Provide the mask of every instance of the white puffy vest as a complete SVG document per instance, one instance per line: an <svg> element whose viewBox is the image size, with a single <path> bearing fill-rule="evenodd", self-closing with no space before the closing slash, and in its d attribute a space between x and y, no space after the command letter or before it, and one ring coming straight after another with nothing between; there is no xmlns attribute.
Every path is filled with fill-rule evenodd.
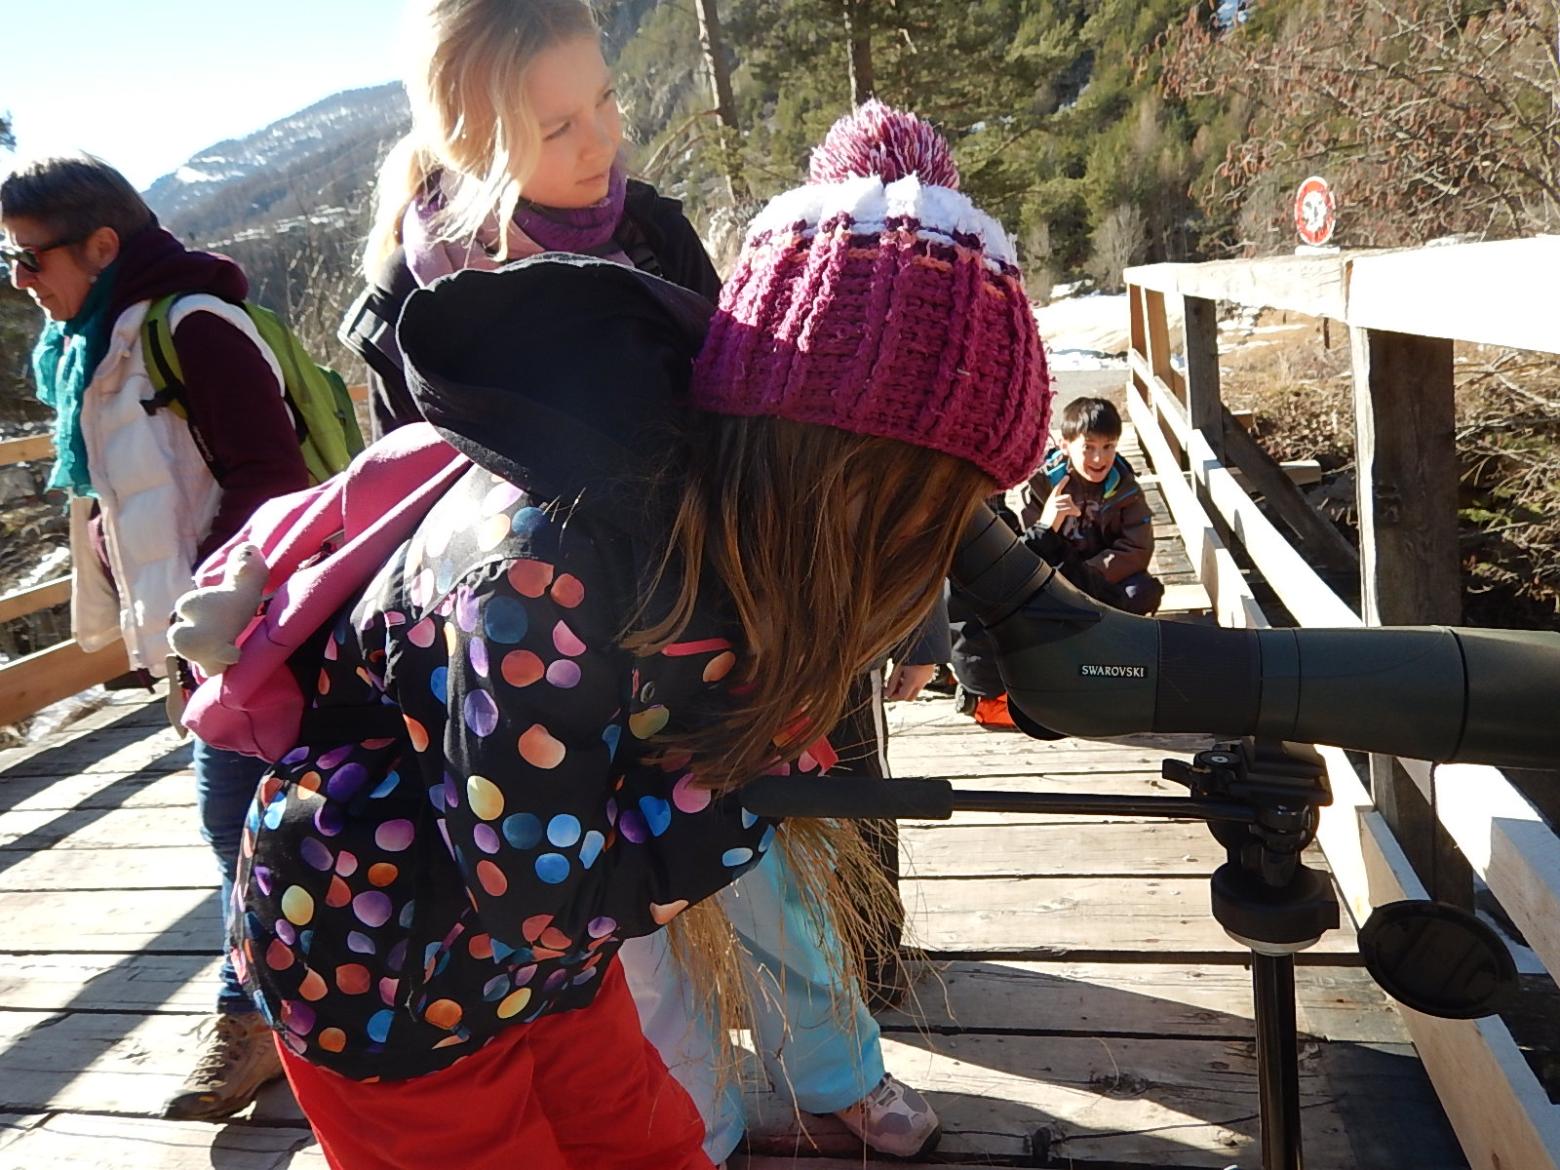
<svg viewBox="0 0 1560 1170"><path fill-rule="evenodd" d="M81 423L92 484L100 503L112 581L104 574L86 527L92 501L77 498L71 506L71 543L73 570L72 622L75 639L90 653L124 637L130 663L160 677L166 674L167 629L174 602L192 587L196 552L217 513L221 490L198 450L186 420L169 408L148 414L141 403L154 395L142 351L141 326L152 302L141 302L125 310L115 323L109 347L85 394ZM276 376L278 395L284 390L280 369L243 309L204 293L178 299L169 315L170 335L191 312L212 312L231 324L261 350Z"/></svg>

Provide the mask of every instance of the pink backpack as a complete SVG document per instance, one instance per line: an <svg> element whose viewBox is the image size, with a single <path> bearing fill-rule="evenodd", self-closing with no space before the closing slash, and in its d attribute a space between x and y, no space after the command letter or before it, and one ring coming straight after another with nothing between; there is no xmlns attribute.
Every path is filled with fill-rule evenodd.
<svg viewBox="0 0 1560 1170"><path fill-rule="evenodd" d="M295 747L311 694L306 695L288 661L387 561L459 476L473 465L424 422L400 428L360 453L345 471L312 488L270 500L196 571L197 591L181 599L178 610L186 635L198 625L199 598L231 593L237 556L251 562L257 548L266 571L257 606L227 629L214 631L218 639L236 642L238 659L208 677L192 666L196 684L177 719L208 744L275 762Z"/></svg>

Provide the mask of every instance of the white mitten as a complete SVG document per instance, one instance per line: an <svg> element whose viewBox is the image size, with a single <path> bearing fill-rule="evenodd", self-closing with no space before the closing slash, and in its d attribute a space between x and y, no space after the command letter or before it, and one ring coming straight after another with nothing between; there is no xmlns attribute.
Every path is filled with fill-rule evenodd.
<svg viewBox="0 0 1560 1170"><path fill-rule="evenodd" d="M221 583L196 589L182 596L175 605L175 619L169 631L169 643L174 652L195 666L207 677L220 674L224 667L238 661L240 654L236 641L255 614L263 595L269 570L259 549L248 543L234 549L226 562L224 579Z"/></svg>

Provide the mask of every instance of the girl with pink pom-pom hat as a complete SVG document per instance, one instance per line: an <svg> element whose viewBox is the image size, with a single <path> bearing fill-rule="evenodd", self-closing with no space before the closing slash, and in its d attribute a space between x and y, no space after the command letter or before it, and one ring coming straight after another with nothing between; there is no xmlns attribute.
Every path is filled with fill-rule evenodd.
<svg viewBox="0 0 1560 1170"><path fill-rule="evenodd" d="M1026 477L1041 454L1050 398L1043 352L1007 237L999 225L958 191L959 177L945 140L927 122L874 101L839 120L812 156L808 184L777 196L753 221L694 371L693 400L702 408L730 416L775 418L891 439L970 460L1001 485ZM755 996L754 1013L783 1020L784 1064L801 1108L833 1112L877 1151L912 1158L928 1152L939 1134L936 1114L917 1092L885 1074L877 1028L853 988L841 988L830 956L808 947L790 946L756 956L771 985ZM838 948L839 932L810 928L792 867L780 856L720 898L748 945L773 937L776 920L787 939L808 934ZM882 673L874 669L852 687L845 720L828 738L842 758L834 771L886 775ZM889 983L903 912L886 884L874 881L855 909L835 908L856 920L846 933L864 950L869 991L876 973ZM940 608L921 643L897 658L932 663L948 659L946 611ZM891 879L897 878L897 834L892 820L868 827ZM741 1125L732 1095L712 1103L695 1089L707 1118L728 1129ZM820 1102L870 1085L867 1095L846 1108ZM698 1029L684 1045L684 1069L700 1060Z"/></svg>
<svg viewBox="0 0 1560 1170"><path fill-rule="evenodd" d="M275 1029L288 1077L334 1168L488 1167L709 1169L697 1113L640 1033L618 955L624 943L700 917L703 904L782 849L803 898L839 909L861 851L828 822L775 823L742 807L742 786L759 774L817 773L837 754L823 737L845 720L858 679L921 626L935 603L968 519L987 495L1025 479L1041 455L1048 395L1041 347L1005 234L958 191L945 144L914 118L873 107L841 122L820 151L810 184L777 197L755 220L717 311L690 292L616 262L555 254L448 275L409 296L397 332L418 413L474 466L456 480L391 560L344 606L322 653L316 702L321 711L393 703L404 737L303 743L277 762L246 822L233 948L248 989ZM885 1079L841 1114L857 1132L899 1133L911 1154L936 1140L936 1116L905 1087ZM862 1074L855 1048L841 1055L845 1078ZM785 926L808 932L818 914Z"/></svg>

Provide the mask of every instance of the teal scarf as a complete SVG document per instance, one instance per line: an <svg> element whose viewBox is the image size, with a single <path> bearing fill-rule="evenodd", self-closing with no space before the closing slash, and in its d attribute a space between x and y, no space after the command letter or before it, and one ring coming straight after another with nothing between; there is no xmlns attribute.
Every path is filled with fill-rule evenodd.
<svg viewBox="0 0 1560 1170"><path fill-rule="evenodd" d="M99 274L79 312L66 322L49 321L33 351L33 362L38 398L56 412L55 435L56 461L47 488L67 488L78 496L94 496L81 424L81 414L86 390L109 346L113 321L108 312L118 266L117 261Z"/></svg>

